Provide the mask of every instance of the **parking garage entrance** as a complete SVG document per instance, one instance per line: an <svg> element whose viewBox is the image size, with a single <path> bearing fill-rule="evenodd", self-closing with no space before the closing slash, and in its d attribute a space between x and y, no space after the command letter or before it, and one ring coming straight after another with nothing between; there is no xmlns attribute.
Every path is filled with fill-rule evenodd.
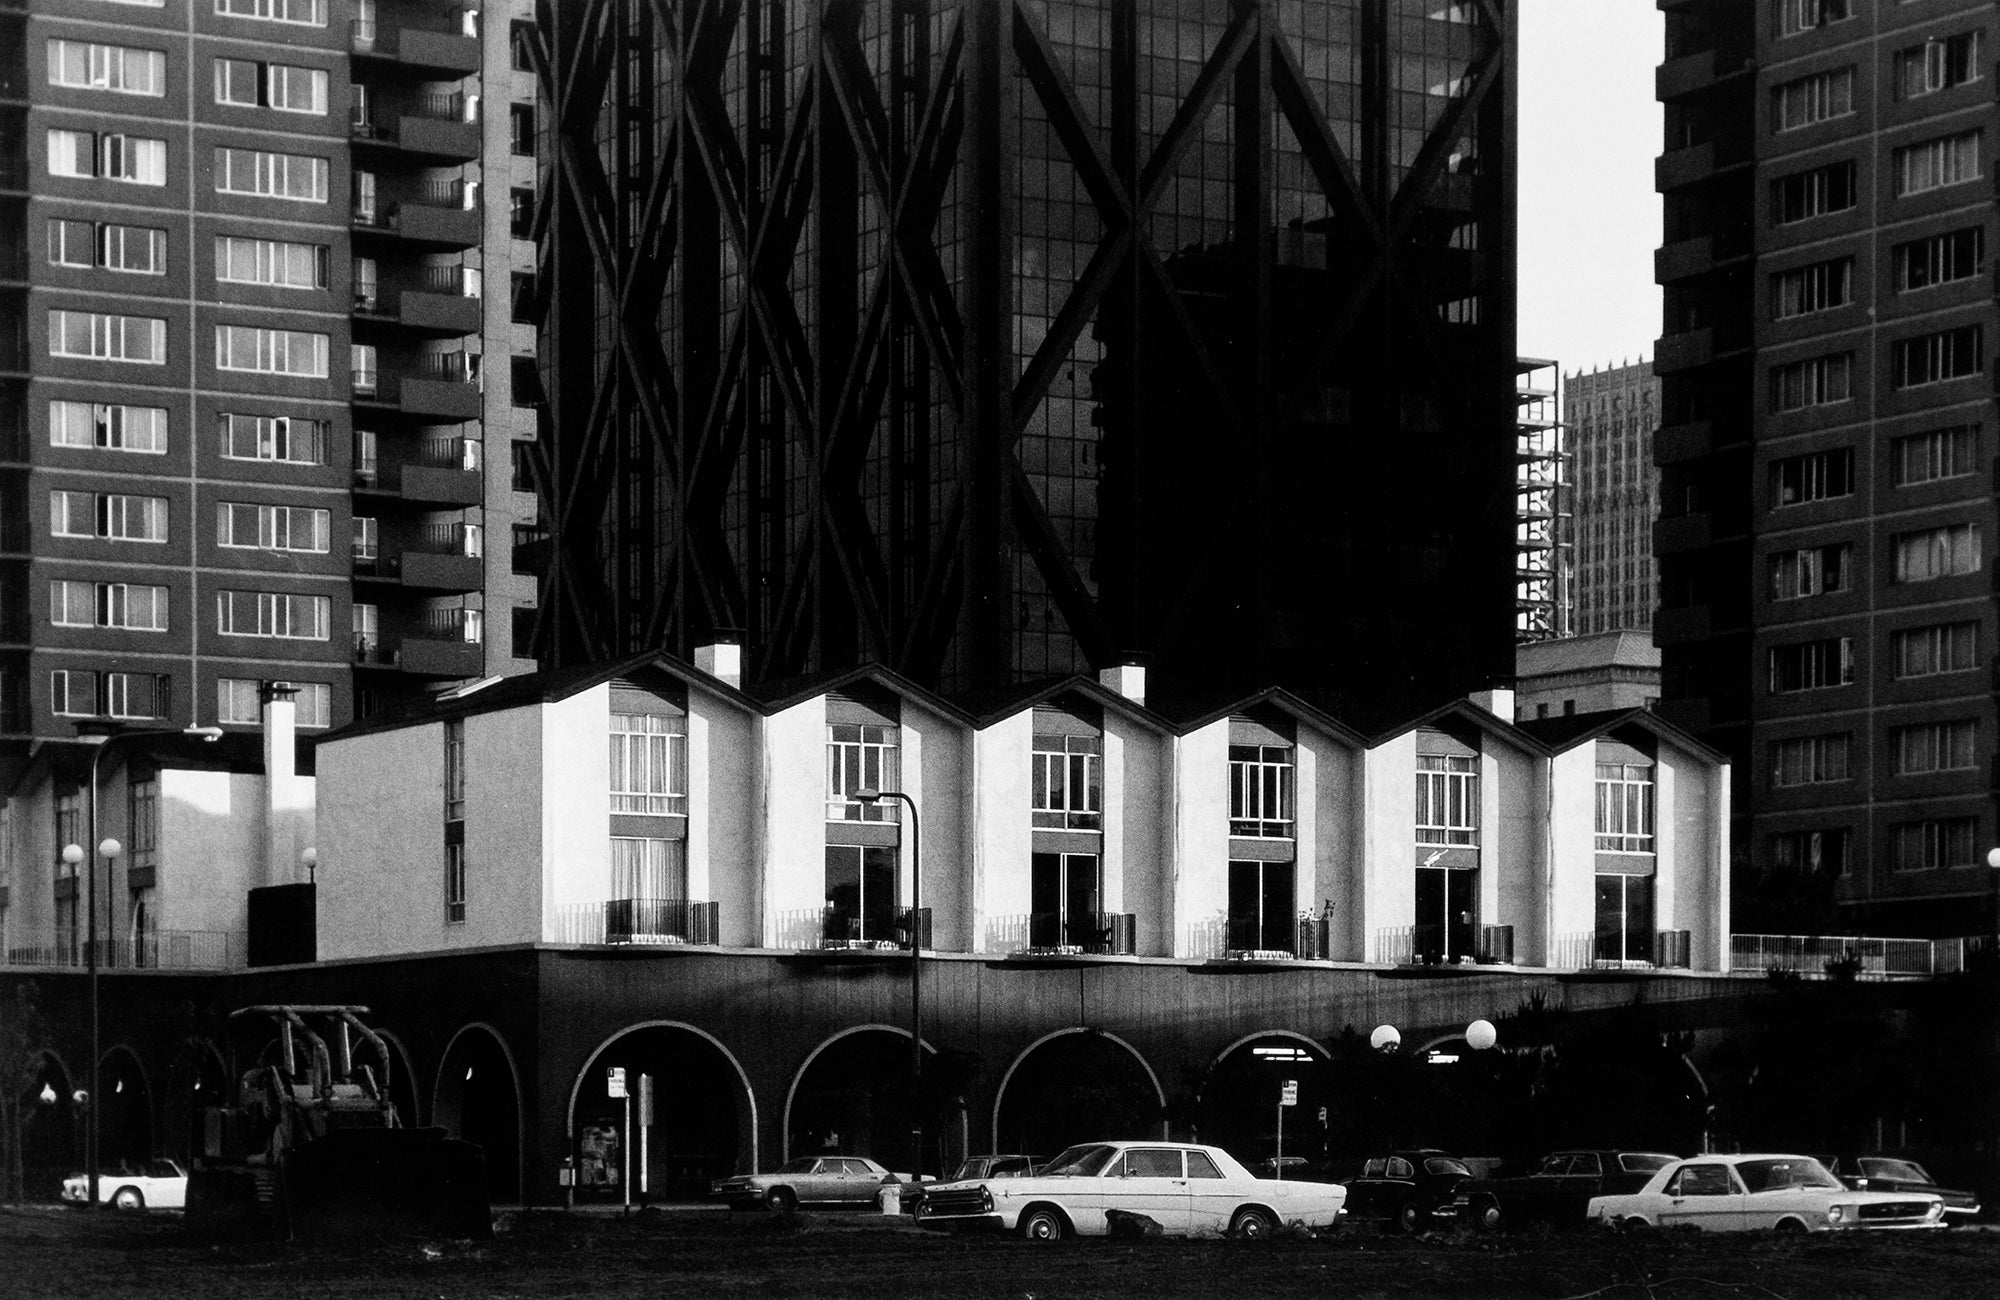
<svg viewBox="0 0 2000 1300"><path fill-rule="evenodd" d="M744 1075L736 1060L706 1034L679 1023L659 1023L629 1029L600 1048L582 1071L572 1091L569 1122L574 1200L578 1203L640 1203L704 1199L712 1179L753 1168L755 1127L754 1104Z"/></svg>
<svg viewBox="0 0 2000 1300"><path fill-rule="evenodd" d="M1328 1139L1333 1090L1332 1070L1324 1048L1294 1034L1269 1033L1242 1040L1217 1057L1204 1080L1194 1111L1194 1131L1201 1141L1222 1147L1261 1176L1270 1176L1276 1166L1263 1163L1278 1159L1282 1124L1282 1150L1287 1176L1300 1169L1320 1173L1329 1156ZM1293 1084L1293 1105L1280 1107L1287 1082Z"/></svg>
<svg viewBox="0 0 2000 1300"><path fill-rule="evenodd" d="M995 1105L995 1151L1048 1157L1075 1143L1102 1140L1159 1138L1163 1133L1166 1100L1151 1069L1128 1044L1115 1037L1095 1030L1070 1030L1049 1036L1027 1050L1003 1079Z"/></svg>
<svg viewBox="0 0 2000 1300"><path fill-rule="evenodd" d="M904 1031L873 1025L838 1035L815 1051L795 1078L785 1117L786 1157L839 1154L869 1157L890 1170L908 1172L912 1163L912 1119L918 1095L910 1076L910 1037ZM939 1173L939 1140L948 1136L935 1120L927 1124L924 1172Z"/></svg>

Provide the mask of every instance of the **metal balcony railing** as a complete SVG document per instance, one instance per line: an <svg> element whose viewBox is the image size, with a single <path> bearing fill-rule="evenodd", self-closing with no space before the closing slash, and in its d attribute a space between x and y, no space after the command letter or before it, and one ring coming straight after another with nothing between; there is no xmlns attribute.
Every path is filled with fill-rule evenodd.
<svg viewBox="0 0 2000 1300"><path fill-rule="evenodd" d="M719 903L680 899L616 899L603 903L604 942L612 944L695 944L712 945L719 942Z"/></svg>
<svg viewBox="0 0 2000 1300"><path fill-rule="evenodd" d="M98 940L97 949L98 965L104 969L218 970L243 968L247 963L247 943L243 933L218 931L161 931L134 939ZM87 966L88 944L75 935L49 929L11 930L3 957L6 965L75 968Z"/></svg>
<svg viewBox="0 0 2000 1300"><path fill-rule="evenodd" d="M1867 979L1925 978L1964 970L1968 954L1994 942L1990 936L1930 940L1886 937L1734 934L1730 941L1731 968L1735 973L1761 976L1774 969L1789 971L1807 979L1828 979L1841 962L1857 962L1856 977Z"/></svg>
<svg viewBox="0 0 2000 1300"><path fill-rule="evenodd" d="M405 111L406 116L439 121L473 121L466 113L468 101L466 96L459 92L426 92L413 98Z"/></svg>
<svg viewBox="0 0 2000 1300"><path fill-rule="evenodd" d="M483 528L477 525L452 522L427 524L419 536L403 546L404 551L435 555L450 555L477 558L483 554Z"/></svg>
<svg viewBox="0 0 2000 1300"><path fill-rule="evenodd" d="M474 355L459 351L424 354L417 359L416 371L420 377L435 381L457 383L471 383L475 381L474 364L470 358Z"/></svg>
<svg viewBox="0 0 2000 1300"><path fill-rule="evenodd" d="M464 609L429 610L422 622L422 635L427 638L478 644L483 639L483 611Z"/></svg>
<svg viewBox="0 0 2000 1300"><path fill-rule="evenodd" d="M478 471L483 463L482 444L477 440L455 437L428 437L421 441L418 455L408 463L426 468Z"/></svg>
<svg viewBox="0 0 2000 1300"><path fill-rule="evenodd" d="M455 296L478 297L479 275L469 273L470 269L462 265L432 266L419 267L414 288L427 292Z"/></svg>
<svg viewBox="0 0 2000 1300"><path fill-rule="evenodd" d="M473 209L476 205L477 190L468 189L464 180L427 180L401 198L401 203L408 205L448 209Z"/></svg>
<svg viewBox="0 0 2000 1300"><path fill-rule="evenodd" d="M1130 955L1136 951L1136 914L1100 912L1076 913L1040 912L990 918L986 925L985 948L989 951L1035 956L1058 955Z"/></svg>

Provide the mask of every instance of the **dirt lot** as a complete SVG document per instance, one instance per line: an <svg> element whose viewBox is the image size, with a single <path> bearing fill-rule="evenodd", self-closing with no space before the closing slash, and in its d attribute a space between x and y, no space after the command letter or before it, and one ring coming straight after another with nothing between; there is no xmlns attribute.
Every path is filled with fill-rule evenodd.
<svg viewBox="0 0 2000 1300"><path fill-rule="evenodd" d="M993 1238L938 1237L873 1216L806 1213L790 1224L763 1214L645 1213L627 1217L539 1214L506 1217L492 1242L473 1243L377 1240L346 1245L204 1246L188 1242L177 1215L93 1214L54 1208L0 1209L0 1296L105 1300L193 1296L206 1300L281 1300L286 1297L495 1298L934 1296L1044 1300L1074 1297L1408 1297L1526 1297L1675 1300L1738 1296L1835 1300L1842 1297L1990 1297L2000 1293L2000 1234L1965 1230L1939 1236L1806 1240L1655 1234L1636 1239L1574 1234L1490 1238L1453 1233L1412 1240L1346 1228L1321 1240L1223 1241L1073 1241L1041 1246Z"/></svg>

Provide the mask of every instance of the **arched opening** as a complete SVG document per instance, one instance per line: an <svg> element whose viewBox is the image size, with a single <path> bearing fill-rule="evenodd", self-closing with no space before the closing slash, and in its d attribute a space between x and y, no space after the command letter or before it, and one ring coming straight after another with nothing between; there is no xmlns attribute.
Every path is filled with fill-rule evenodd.
<svg viewBox="0 0 2000 1300"><path fill-rule="evenodd" d="M161 1154L171 1156L187 1167L203 1141L204 1109L232 1104L233 1100L221 1056L213 1044L204 1040L188 1039L181 1045L169 1068Z"/></svg>
<svg viewBox="0 0 2000 1300"><path fill-rule="evenodd" d="M887 1026L864 1026L838 1034L815 1049L795 1076L786 1105L784 1158L825 1154L855 1155L870 1158L894 1171L908 1172L912 1163L912 1123L920 1095L911 1078L909 1032ZM939 1172L942 1144L952 1136L940 1131L944 1126L934 1121L925 1127L925 1150L921 1172ZM927 1045L923 1047L927 1064L935 1055Z"/></svg>
<svg viewBox="0 0 2000 1300"><path fill-rule="evenodd" d="M30 1202L59 1201L63 1179L85 1168L83 1112L73 1097L76 1086L58 1058L45 1052L19 1095L19 1140L23 1196Z"/></svg>
<svg viewBox="0 0 2000 1300"><path fill-rule="evenodd" d="M1330 1157L1329 1130L1334 1088L1330 1060L1324 1048L1304 1036L1284 1031L1270 1031L1245 1037L1224 1050L1210 1066L1194 1108L1195 1133L1201 1141L1222 1147L1259 1175L1268 1176L1279 1166L1263 1164L1283 1156L1285 1177L1324 1175ZM1292 1105L1280 1106L1287 1082L1294 1084Z"/></svg>
<svg viewBox="0 0 2000 1300"><path fill-rule="evenodd" d="M432 1105L432 1121L453 1137L478 1145L483 1151L489 1200L509 1205L520 1201L520 1107L518 1083L510 1054L496 1032L484 1025L470 1025L460 1031L447 1048L439 1072Z"/></svg>
<svg viewBox="0 0 2000 1300"><path fill-rule="evenodd" d="M674 1021L630 1028L598 1048L573 1085L568 1119L575 1173L575 1199L609 1203L625 1200L629 1182L631 1202L703 1199L713 1178L754 1170L756 1114L747 1076L732 1054L704 1032ZM625 1097L613 1097L612 1072L618 1070Z"/></svg>
<svg viewBox="0 0 2000 1300"><path fill-rule="evenodd" d="M386 1065L374 1043L364 1036L356 1035L353 1041L352 1055L357 1068L366 1065L372 1070L378 1089L386 1076L388 1083L388 1095L395 1108L398 1125L407 1128L421 1127L426 1122L420 1109L417 1082L409 1054L395 1037L375 1027L375 1033L387 1050L389 1058Z"/></svg>
<svg viewBox="0 0 2000 1300"><path fill-rule="evenodd" d="M141 1063L128 1047L118 1046L107 1051L101 1059L98 1072L99 1102L98 1125L99 1161L101 1170L110 1171L125 1167L136 1171L155 1154L151 1093Z"/></svg>
<svg viewBox="0 0 2000 1300"><path fill-rule="evenodd" d="M1135 1049L1115 1036L1095 1030L1072 1029L1053 1033L1027 1048L1010 1067L997 1089L993 1130L995 1152L1050 1156L1074 1143L1097 1140L1136 1139L1164 1137L1166 1100L1155 1073Z"/></svg>

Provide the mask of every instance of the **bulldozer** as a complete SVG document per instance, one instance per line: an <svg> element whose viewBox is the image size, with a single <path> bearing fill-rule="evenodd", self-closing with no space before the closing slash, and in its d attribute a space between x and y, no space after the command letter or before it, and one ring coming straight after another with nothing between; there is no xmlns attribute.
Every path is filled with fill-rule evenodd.
<svg viewBox="0 0 2000 1300"><path fill-rule="evenodd" d="M263 1005L237 1009L228 1019L235 1097L203 1112L201 1149L191 1164L186 1202L188 1231L204 1238L295 1238L412 1233L430 1236L489 1237L492 1231L482 1151L477 1145L449 1138L444 1129L404 1127L390 1093L391 1051L361 1019L370 1011L363 1006ZM374 1064L356 1061L356 1038L373 1048Z"/></svg>

